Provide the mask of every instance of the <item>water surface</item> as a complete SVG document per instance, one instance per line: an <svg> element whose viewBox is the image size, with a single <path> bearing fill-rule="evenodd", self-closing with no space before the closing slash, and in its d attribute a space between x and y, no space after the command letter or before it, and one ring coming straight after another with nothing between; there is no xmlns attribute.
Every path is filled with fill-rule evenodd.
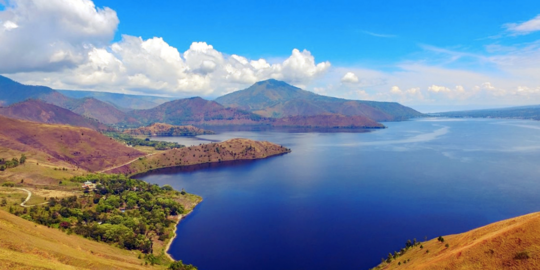
<svg viewBox="0 0 540 270"><path fill-rule="evenodd" d="M241 161L184 168L165 169L140 176L144 180L162 185L167 184L202 196L204 200L177 228L178 237L174 240L171 250L173 257L195 265L203 269L368 269L379 263L389 252L400 249L408 239L424 240L447 234L459 233L500 220L540 210L540 165L540 123L532 121L484 120L459 120L434 118L407 122L385 123L389 128L366 133L344 132L335 133L286 130L228 131L220 130L220 134L199 136L201 139L219 141L237 137L271 141L292 149L293 153L256 161ZM191 144L203 143L192 137Z"/></svg>

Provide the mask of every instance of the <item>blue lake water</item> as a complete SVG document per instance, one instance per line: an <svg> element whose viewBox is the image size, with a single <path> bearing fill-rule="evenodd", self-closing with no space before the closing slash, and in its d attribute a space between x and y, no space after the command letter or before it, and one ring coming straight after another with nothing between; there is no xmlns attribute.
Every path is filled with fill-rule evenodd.
<svg viewBox="0 0 540 270"><path fill-rule="evenodd" d="M515 120L459 120L435 118L403 122L387 123L388 129L362 133L347 132L340 133L275 130L245 131L222 131L218 134L201 136L205 140L219 141L237 137L271 141L292 149L292 153L257 161L234 162L196 167L167 169L140 176L143 180L161 185L167 184L202 196L204 200L193 212L180 223L170 252L174 258L198 266L200 270L227 269L366 269L376 266L389 252L400 249L409 238L421 241L443 235L463 232L496 221L540 210L540 122ZM185 141L185 138L163 138L172 141ZM195 144L201 143L192 137L189 142Z"/></svg>

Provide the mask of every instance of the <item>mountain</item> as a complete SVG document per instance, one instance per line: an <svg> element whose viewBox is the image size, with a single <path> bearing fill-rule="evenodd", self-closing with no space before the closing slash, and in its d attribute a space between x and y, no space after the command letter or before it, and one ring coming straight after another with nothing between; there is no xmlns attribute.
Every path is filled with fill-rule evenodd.
<svg viewBox="0 0 540 270"><path fill-rule="evenodd" d="M0 115L12 118L37 122L43 123L68 125L89 128L95 130L107 130L111 128L101 123L96 120L87 118L68 110L39 100L30 99L25 101L13 104L8 107L0 107Z"/></svg>
<svg viewBox="0 0 540 270"><path fill-rule="evenodd" d="M167 102L152 109L144 110L136 110L129 113L143 124L160 123L164 123L174 125L228 125L259 124L263 117L249 112L233 108L227 108L213 101L209 101L198 97L182 99Z"/></svg>
<svg viewBox="0 0 540 270"><path fill-rule="evenodd" d="M384 128L384 125L363 116L347 116L336 114L329 114L327 115L299 116L292 116L275 119L268 119L270 124L270 125L278 127L298 127L321 128Z"/></svg>
<svg viewBox="0 0 540 270"><path fill-rule="evenodd" d="M17 151L26 152L36 152L43 153L58 161L62 161L89 171L96 171L122 164L141 156L145 154L105 136L98 132L91 129L64 125L57 125L45 124L9 118L0 115L0 147Z"/></svg>
<svg viewBox="0 0 540 270"><path fill-rule="evenodd" d="M55 90L48 87L40 86L33 86L21 84L3 76L0 76L0 106L6 106L29 99L38 99L57 106L90 118L94 118L104 124L113 125L121 122L132 126L139 125L138 121L127 114L123 111L111 104L92 98L85 98L79 99L68 97Z"/></svg>
<svg viewBox="0 0 540 270"><path fill-rule="evenodd" d="M477 269L539 269L539 248L540 236L538 228L540 228L540 214L539 212L501 221L460 234L446 236L442 237L443 242L436 239L421 243L406 250L404 254L389 262L383 263L372 269L391 270L395 269L404 270L425 270L448 269L456 270Z"/></svg>
<svg viewBox="0 0 540 270"><path fill-rule="evenodd" d="M540 105L535 105L531 106L526 106L491 109L462 111L435 113L430 115L457 118L502 118L523 119L527 119L540 120Z"/></svg>
<svg viewBox="0 0 540 270"><path fill-rule="evenodd" d="M116 93L89 91L65 90L55 90L66 96L79 99L89 97L93 98L112 104L116 106L121 110L125 111L139 109L149 109L157 106L169 101L174 100L174 98L153 96L135 95Z"/></svg>
<svg viewBox="0 0 540 270"><path fill-rule="evenodd" d="M122 122L128 125L139 125L139 121L132 117L127 113L108 103L94 98L70 99L65 101L61 101L45 98L45 101L70 110L78 114L95 119L105 124L114 125Z"/></svg>
<svg viewBox="0 0 540 270"><path fill-rule="evenodd" d="M306 116L330 114L339 114L351 116L364 116L377 121L388 121L405 120L411 118L424 115L412 109L395 102L382 102L350 100L319 95L290 85L284 82L271 79L256 83L249 88L228 94L215 99L215 101L225 106L249 111L265 117L272 117L276 118L290 116Z"/></svg>
<svg viewBox="0 0 540 270"><path fill-rule="evenodd" d="M125 130L124 133L132 135L158 136L194 136L208 134L215 134L215 132L208 130L201 129L190 125L186 126L177 126L161 123L155 123L148 126L132 129Z"/></svg>
<svg viewBox="0 0 540 270"><path fill-rule="evenodd" d="M0 106L6 106L32 98L33 99L44 99L44 98L52 100L52 99L64 102L69 99L58 92L48 87L42 86L37 86L25 85L14 81L4 76L0 76Z"/></svg>

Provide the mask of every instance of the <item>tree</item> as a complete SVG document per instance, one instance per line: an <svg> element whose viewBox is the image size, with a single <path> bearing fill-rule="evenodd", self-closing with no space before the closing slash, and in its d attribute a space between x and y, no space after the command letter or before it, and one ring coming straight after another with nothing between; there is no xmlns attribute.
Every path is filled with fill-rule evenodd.
<svg viewBox="0 0 540 270"><path fill-rule="evenodd" d="M24 164L26 160L26 158L25 154L21 154L21 156L19 160L20 164Z"/></svg>

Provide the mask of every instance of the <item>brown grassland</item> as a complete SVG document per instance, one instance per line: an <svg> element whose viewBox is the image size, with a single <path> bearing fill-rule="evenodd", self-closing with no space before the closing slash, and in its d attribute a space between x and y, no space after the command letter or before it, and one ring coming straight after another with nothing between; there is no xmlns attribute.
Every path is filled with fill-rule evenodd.
<svg viewBox="0 0 540 270"><path fill-rule="evenodd" d="M29 158L32 158L39 153L47 155L46 160L54 164L65 162L72 165L63 164L70 169L77 169L79 168L90 171L98 171L115 165L119 165L140 156L144 156L144 153L120 143L93 130L85 128L63 125L52 125L13 119L0 116L0 146L9 149L21 152L30 153Z"/></svg>
<svg viewBox="0 0 540 270"><path fill-rule="evenodd" d="M407 270L411 269L426 270L444 270L500 269L523 270L540 269L540 212L538 212L501 221L460 234L444 236L444 242L433 239L410 249L403 255L389 263L385 262L373 269L388 270Z"/></svg>
<svg viewBox="0 0 540 270"><path fill-rule="evenodd" d="M125 250L103 243L89 240L76 235L69 235L57 229L45 227L0 210L0 269L165 269L165 266L145 266L141 265L144 261L138 258L138 252Z"/></svg>
<svg viewBox="0 0 540 270"><path fill-rule="evenodd" d="M233 139L222 142L206 144L169 150L149 156L140 158L134 162L110 171L104 171L107 173L119 173L133 175L155 169L169 167L194 165L197 164L235 160L259 159L290 152L290 149L284 147L279 145L264 141L256 141L245 139Z"/></svg>

